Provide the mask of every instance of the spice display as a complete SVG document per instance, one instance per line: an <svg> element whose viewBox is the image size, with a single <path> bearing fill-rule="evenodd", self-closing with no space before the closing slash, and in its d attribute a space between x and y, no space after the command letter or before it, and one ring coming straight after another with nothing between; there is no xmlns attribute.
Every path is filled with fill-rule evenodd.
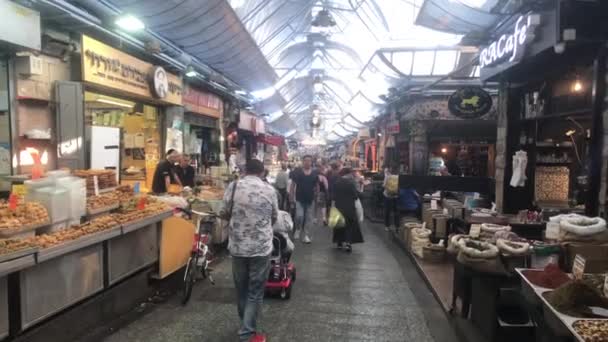
<svg viewBox="0 0 608 342"><path fill-rule="evenodd" d="M603 342L608 341L608 320L581 320L574 322L573 327L577 334L582 337L585 342Z"/></svg>
<svg viewBox="0 0 608 342"><path fill-rule="evenodd" d="M106 215L94 219L84 224L70 227L70 228L58 231L53 233L40 235L26 240L27 241L41 248L47 248L80 238L87 235L96 233L116 227L120 224L110 215Z"/></svg>
<svg viewBox="0 0 608 342"><path fill-rule="evenodd" d="M555 309L564 314L575 317L590 318L594 318L603 317L594 314L589 307L598 307L608 309L608 299L602 296L600 292L585 282L580 280L575 280L565 283L554 291L546 292L542 294Z"/></svg>
<svg viewBox="0 0 608 342"><path fill-rule="evenodd" d="M458 241L459 251L465 254L470 257L475 258L495 258L498 254L499 251L497 247L489 243L480 241L473 240L469 238L463 238Z"/></svg>
<svg viewBox="0 0 608 342"><path fill-rule="evenodd" d="M14 239L0 239L0 255L3 255L12 253L17 252L21 250L31 248L36 246L30 242L32 241Z"/></svg>
<svg viewBox="0 0 608 342"><path fill-rule="evenodd" d="M592 218L581 216L575 217L565 218L560 221L560 226L561 230L570 233L581 236L588 236L598 234L606 231L606 221L599 217Z"/></svg>
<svg viewBox="0 0 608 342"><path fill-rule="evenodd" d="M16 209L14 210L9 209L8 203L4 201L0 201L0 230L7 229L14 229L26 226L42 225L48 223L49 219L48 213L45 207L38 203L34 202L25 202L18 204Z"/></svg>
<svg viewBox="0 0 608 342"><path fill-rule="evenodd" d="M551 289L555 289L559 287L572 279L555 264L551 263L546 266L543 270L525 270L521 273L533 284L540 287Z"/></svg>
<svg viewBox="0 0 608 342"><path fill-rule="evenodd" d="M583 281L599 291L603 291L604 283L606 275L602 274L584 274L583 277Z"/></svg>
<svg viewBox="0 0 608 342"><path fill-rule="evenodd" d="M514 255L524 255L530 253L530 244L526 242L511 241L503 239L497 239L496 245L503 254Z"/></svg>

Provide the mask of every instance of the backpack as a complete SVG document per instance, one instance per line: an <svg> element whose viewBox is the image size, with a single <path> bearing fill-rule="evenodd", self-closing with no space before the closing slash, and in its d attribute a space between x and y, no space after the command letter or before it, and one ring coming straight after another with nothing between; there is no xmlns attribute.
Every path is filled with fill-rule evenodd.
<svg viewBox="0 0 608 342"><path fill-rule="evenodd" d="M397 175L390 175L387 180L385 189L388 194L394 195L398 195L399 193L399 176Z"/></svg>

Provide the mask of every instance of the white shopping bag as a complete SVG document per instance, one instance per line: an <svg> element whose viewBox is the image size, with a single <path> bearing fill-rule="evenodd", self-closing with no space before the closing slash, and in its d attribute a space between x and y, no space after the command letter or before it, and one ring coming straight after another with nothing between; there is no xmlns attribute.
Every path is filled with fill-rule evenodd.
<svg viewBox="0 0 608 342"><path fill-rule="evenodd" d="M364 213L362 205L360 200L358 198L355 203L356 208L357 212L357 217L358 215L359 222L363 222L364 218Z"/></svg>

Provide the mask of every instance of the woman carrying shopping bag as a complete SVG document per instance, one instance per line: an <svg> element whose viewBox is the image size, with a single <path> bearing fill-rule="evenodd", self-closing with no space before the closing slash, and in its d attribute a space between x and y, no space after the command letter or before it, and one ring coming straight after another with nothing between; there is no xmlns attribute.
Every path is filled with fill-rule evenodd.
<svg viewBox="0 0 608 342"><path fill-rule="evenodd" d="M352 252L352 244L364 242L360 226L360 223L355 202L359 199L359 193L356 188L353 176L352 169L348 168L344 168L341 172L341 176L336 182L334 186L333 197L334 204L343 216L345 220L345 225L341 228L335 228L333 231L333 241L339 249L344 247L347 252Z"/></svg>

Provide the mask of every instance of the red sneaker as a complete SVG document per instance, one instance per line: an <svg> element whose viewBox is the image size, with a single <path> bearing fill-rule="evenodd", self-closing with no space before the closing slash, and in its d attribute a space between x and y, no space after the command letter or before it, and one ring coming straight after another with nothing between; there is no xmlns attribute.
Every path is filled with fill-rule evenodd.
<svg viewBox="0 0 608 342"><path fill-rule="evenodd" d="M266 336L263 334L259 334L256 333L250 338L249 342L266 342Z"/></svg>

